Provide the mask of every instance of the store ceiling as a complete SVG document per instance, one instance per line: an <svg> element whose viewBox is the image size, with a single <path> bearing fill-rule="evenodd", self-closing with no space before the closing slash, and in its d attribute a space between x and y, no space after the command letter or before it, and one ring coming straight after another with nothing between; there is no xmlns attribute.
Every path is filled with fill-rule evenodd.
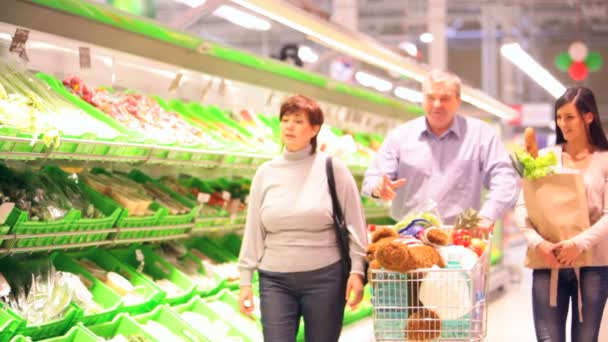
<svg viewBox="0 0 608 342"><path fill-rule="evenodd" d="M446 0L447 12L448 68L460 75L470 86L482 88L481 25L483 11L497 22L496 38L499 46L506 38L517 41L566 86L575 84L566 73L558 71L554 65L554 59L558 52L565 52L574 40L583 40L594 51L598 51L608 62L608 0L487 0L483 1L465 0ZM156 0L157 5L156 18L168 24L225 44L268 56L277 56L285 44L296 43L309 45L321 55L333 56L330 50L309 40L302 34L273 22L272 30L260 31L244 29L212 14L225 0L208 0L202 8L192 8L175 0ZM426 62L426 46L418 40L419 35L427 30L427 7L430 0L353 0L358 8L358 30L383 42L388 46L397 49L398 44L407 41L415 42L421 52L421 61ZM519 78L519 83L504 86L517 88L515 102L550 102L554 99L544 90L524 76ZM583 83L595 90L601 102L601 111L608 117L608 79L606 75L607 61L601 71L593 73ZM349 3L344 0L286 0L318 16L320 20L329 20L334 2ZM327 64L318 63L304 66L322 73ZM499 98L505 89L499 91ZM497 53L496 59L503 58ZM499 70L498 81L501 85Z"/></svg>

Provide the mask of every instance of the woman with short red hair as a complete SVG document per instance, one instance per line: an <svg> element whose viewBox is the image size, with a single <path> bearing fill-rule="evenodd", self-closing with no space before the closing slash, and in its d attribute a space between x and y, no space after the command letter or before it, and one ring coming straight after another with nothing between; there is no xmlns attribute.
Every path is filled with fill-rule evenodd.
<svg viewBox="0 0 608 342"><path fill-rule="evenodd" d="M365 253L367 242L366 226L358 188L348 168L338 160L333 160L337 194L348 227L351 265L351 270L345 270L338 247L333 218L332 203L326 173L326 155L317 152L317 136L323 123L323 113L315 101L301 94L289 98L281 105L280 116L281 139L285 149L282 155L260 166L252 182L247 219L239 260L239 268L241 273L240 304L241 312L250 315L253 309L251 282L254 270L259 272L260 300L264 340L268 342L287 342L296 340L300 318L304 317L306 341L323 342L335 342L339 339L347 296L351 294L350 307L356 307L362 299Z"/></svg>

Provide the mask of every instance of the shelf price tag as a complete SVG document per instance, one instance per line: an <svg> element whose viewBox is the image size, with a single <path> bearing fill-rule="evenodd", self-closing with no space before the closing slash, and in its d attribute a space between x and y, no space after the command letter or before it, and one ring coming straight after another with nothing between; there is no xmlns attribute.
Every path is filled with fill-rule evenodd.
<svg viewBox="0 0 608 342"><path fill-rule="evenodd" d="M18 54L20 58L27 62L29 61L26 51L26 43L29 37L29 30L24 29L20 28L17 28L13 37L13 39L9 48L10 52Z"/></svg>
<svg viewBox="0 0 608 342"><path fill-rule="evenodd" d="M0 206L0 224L4 224L4 223L13 209L15 205L16 204L12 202L8 202L1 205Z"/></svg>
<svg viewBox="0 0 608 342"><path fill-rule="evenodd" d="M169 87L169 92L175 91L179 86L181 80L183 76L183 74L181 73L177 73L175 77L172 81Z"/></svg>
<svg viewBox="0 0 608 342"><path fill-rule="evenodd" d="M83 69L90 69L92 64L91 61L91 52L89 47L79 47L79 58L80 68Z"/></svg>

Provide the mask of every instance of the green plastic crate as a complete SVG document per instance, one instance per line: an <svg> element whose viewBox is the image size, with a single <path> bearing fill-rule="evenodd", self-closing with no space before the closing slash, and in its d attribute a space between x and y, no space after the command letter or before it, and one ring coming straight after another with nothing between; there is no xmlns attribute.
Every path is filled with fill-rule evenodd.
<svg viewBox="0 0 608 342"><path fill-rule="evenodd" d="M82 313L82 311L75 303L70 303L67 307L62 317L36 325L31 324L23 317L8 307L4 302L0 301L0 311L4 311L14 318L11 327L18 326L14 331L14 335L21 335L28 336L35 340L61 335L66 332L69 328ZM44 258L38 259L30 259L23 261L19 261L17 272L24 272L24 280L28 273L48 268L52 261ZM11 276L5 273L5 276Z"/></svg>
<svg viewBox="0 0 608 342"><path fill-rule="evenodd" d="M110 339L118 335L122 335L126 337L137 335L143 337L147 340L154 342L169 342L167 341L158 341L154 336L147 332L131 317L124 313L119 315L112 321L96 325L90 326L87 328L95 335L104 339Z"/></svg>
<svg viewBox="0 0 608 342"><path fill-rule="evenodd" d="M221 289L225 288L227 280L218 276L210 274L208 276L214 278L214 283L211 285L199 283L194 279L195 275L190 275L183 271L182 273L186 274L193 281L196 286L196 293L202 297L206 297L216 295ZM196 267L201 276L207 277L207 274L205 268L200 258L199 258L190 251L188 251L179 259L185 263L193 263Z"/></svg>
<svg viewBox="0 0 608 342"><path fill-rule="evenodd" d="M32 148L29 142L13 142L4 140L0 140L0 151L6 152L10 151L21 152L31 152ZM31 135L25 136L19 129L8 127L0 127L0 136L11 137L26 137L31 139Z"/></svg>
<svg viewBox="0 0 608 342"><path fill-rule="evenodd" d="M238 257L232 254L218 245L207 236L193 239L185 243L189 248L195 248L215 261L224 263L227 262L234 262L238 261Z"/></svg>
<svg viewBox="0 0 608 342"><path fill-rule="evenodd" d="M4 342L8 341L13 337L15 332L19 327L22 322L22 318L17 315L11 310L6 310L4 306L0 306L0 342Z"/></svg>
<svg viewBox="0 0 608 342"><path fill-rule="evenodd" d="M135 269L139 269L140 262L137 259L137 250L140 250L144 258L144 263L143 272L151 277L155 280L162 279L167 279L181 289L182 293L178 295L170 297L167 292L161 303L178 304L186 302L192 298L196 293L197 287L193 280L158 255L148 246L133 246L126 249L115 249L110 251L114 256ZM162 289L158 284L157 286Z"/></svg>
<svg viewBox="0 0 608 342"><path fill-rule="evenodd" d="M63 218L51 221L30 221L28 213L17 208L14 208L7 218L6 223L12 227L10 234L31 234L52 233L65 232L69 231L73 224L73 221L79 219L81 214L78 210L70 209ZM17 239L11 247L21 247L48 246L56 243L66 238L64 237L36 237L30 238ZM12 241L5 241L5 247L9 247L6 244Z"/></svg>
<svg viewBox="0 0 608 342"><path fill-rule="evenodd" d="M57 92L74 105L98 120L103 122L123 135L114 140L116 141L139 143L144 141L143 135L139 132L135 132L128 129L105 113L85 101L78 96L67 90L61 81L50 75L40 72L35 75L44 81ZM91 150L87 149L82 150L77 148L75 152L83 153L87 153L104 156L147 156L152 149L139 146L103 145L98 145ZM103 141L101 138L97 140Z"/></svg>
<svg viewBox="0 0 608 342"><path fill-rule="evenodd" d="M222 248L234 256L238 258L242 242L242 237L234 233L230 233L222 236L218 238L211 239L217 246Z"/></svg>
<svg viewBox="0 0 608 342"><path fill-rule="evenodd" d="M224 289L214 296L206 299L211 309L222 317L235 317L236 314L238 318L230 322L244 335L252 341L259 340L259 337L262 336L262 327L260 317L254 315L254 320L240 313L239 308L238 298L228 290ZM214 302L221 302L228 305L233 310L229 313L218 310L216 306L214 306Z"/></svg>
<svg viewBox="0 0 608 342"><path fill-rule="evenodd" d="M81 213L80 217L75 218L72 222L72 225L69 230L71 231L100 230L112 228L120 215L122 210L117 204L100 194L83 182L78 182L79 185L85 197L98 209L102 212L105 217L101 218L83 218ZM109 233L101 233L97 234L90 234L74 235L56 238L54 243L58 244L77 243L100 241L106 239ZM59 177L68 177L68 174L59 168L52 166L46 166L43 171L52 176L55 175Z"/></svg>
<svg viewBox="0 0 608 342"><path fill-rule="evenodd" d="M161 218L158 224L160 226L191 224L193 225L193 221L198 212L198 208L194 202L185 198L174 192L174 191L138 170L134 169L129 173L128 177L141 184L148 182L152 184L162 191L164 192L180 203L191 209L189 213L180 215L175 215L167 214ZM165 231L156 231L152 232L151 236L167 236L183 234L193 227L188 227L186 228L175 228L171 229L169 228Z"/></svg>
<svg viewBox="0 0 608 342"><path fill-rule="evenodd" d="M103 308L98 313L88 314L84 313L77 320L86 325L90 325L102 323L109 321L119 312L123 304L122 297L111 289L100 280L96 278L77 262L68 256L62 253L56 252L51 255L54 265L58 270L72 273L77 275L81 275L91 283L89 290L93 296L93 300Z"/></svg>
<svg viewBox="0 0 608 342"><path fill-rule="evenodd" d="M241 338L245 340L249 340L249 338L241 333L238 328L234 326L231 322L227 320L221 315L214 311L209 305L207 301L200 298L193 298L187 303L171 307L174 311L181 315L187 312L191 312L196 313L208 318L211 321L216 321L220 320L224 322L228 329L227 328L226 334L228 337ZM202 329L201 334L210 341L218 341L218 337L213 330Z"/></svg>
<svg viewBox="0 0 608 342"><path fill-rule="evenodd" d="M117 310L120 312L126 312L132 314L137 314L150 311L164 299L164 292L155 284L150 280L130 266L122 262L106 250L98 249L90 249L80 252L74 252L67 255L74 259L78 260L86 258L95 263L100 267L107 271L118 273L127 279L136 288L138 292L144 299L141 303L129 304L123 301L123 305Z"/></svg>
<svg viewBox="0 0 608 342"><path fill-rule="evenodd" d="M154 202L150 205L150 208L153 213L152 215L137 217L133 216L129 216L129 211L125 208L123 208L111 198L107 198L107 201L122 209L120 215L115 223L115 227L120 228L131 228L152 227L156 227L160 225L162 218L168 215L167 209ZM115 238L119 240L124 239L144 238L150 236L150 231L142 230L138 230L134 231L120 231L116 234ZM102 173L108 175L112 174L101 168L93 168L92 173Z"/></svg>
<svg viewBox="0 0 608 342"><path fill-rule="evenodd" d="M198 342L199 341L208 341L205 337L181 318L179 314L172 310L166 304L158 307L150 313L143 314L133 317L142 327L150 321L154 321L169 329L176 337L180 338L184 341Z"/></svg>
<svg viewBox="0 0 608 342"><path fill-rule="evenodd" d="M82 323L78 323L78 324L72 327L65 335L48 339L43 340L40 342L102 342L99 338L89 330L82 325Z"/></svg>
<svg viewBox="0 0 608 342"><path fill-rule="evenodd" d="M31 338L22 335L19 335L15 336L11 339L10 338L10 342L32 342Z"/></svg>
<svg viewBox="0 0 608 342"><path fill-rule="evenodd" d="M81 182L84 191L88 198L95 207L102 211L105 216L104 218L82 218L78 219L73 222L73 230L78 231L83 231L104 230L113 228L118 219L121 215L123 209L119 207L117 203L99 193L86 184ZM75 236L72 240L72 242L91 242L104 240L108 237L109 233L100 233L98 234L81 235Z"/></svg>
<svg viewBox="0 0 608 342"><path fill-rule="evenodd" d="M14 334L18 335L30 336L33 340L39 340L60 335L66 332L73 323L81 314L81 310L75 304L71 303L65 312L62 318L54 320L38 325L31 325L22 318L21 324Z"/></svg>
<svg viewBox="0 0 608 342"><path fill-rule="evenodd" d="M207 237L200 237L187 241L186 244L191 250L196 250L208 257L212 260L216 262L223 263L236 263L238 260L238 256L235 256L230 253L217 245ZM239 281L238 279L230 281L226 279L225 288L232 289L239 289Z"/></svg>

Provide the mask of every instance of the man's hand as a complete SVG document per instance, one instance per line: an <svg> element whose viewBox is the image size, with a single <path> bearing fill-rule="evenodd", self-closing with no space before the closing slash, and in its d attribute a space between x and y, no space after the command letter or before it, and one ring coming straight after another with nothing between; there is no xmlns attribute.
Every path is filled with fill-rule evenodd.
<svg viewBox="0 0 608 342"><path fill-rule="evenodd" d="M364 287L363 280L363 276L359 274L354 274L354 273L349 276L347 283L346 290L346 298L347 304L351 310L355 310L363 299L363 291Z"/></svg>
<svg viewBox="0 0 608 342"><path fill-rule="evenodd" d="M406 179L402 178L395 180L397 181L393 181L386 175L384 175L380 182L377 184L372 193L374 196L382 199L388 201L394 199L396 195L395 190L402 186L406 183Z"/></svg>
<svg viewBox="0 0 608 342"><path fill-rule="evenodd" d="M555 256L554 251L557 245L554 244L548 241L544 240L536 248L538 252L544 260L547 265L551 268L558 268L561 266L559 262Z"/></svg>
<svg viewBox="0 0 608 342"><path fill-rule="evenodd" d="M253 313L254 307L253 296L251 286L240 286L239 303L239 308L241 313L253 319Z"/></svg>
<svg viewBox="0 0 608 342"><path fill-rule="evenodd" d="M577 258L581 255L582 251L578 249L574 242L570 240L565 240L560 242L555 245L555 249L558 251L557 255L557 259L562 265L569 266L573 266Z"/></svg>

